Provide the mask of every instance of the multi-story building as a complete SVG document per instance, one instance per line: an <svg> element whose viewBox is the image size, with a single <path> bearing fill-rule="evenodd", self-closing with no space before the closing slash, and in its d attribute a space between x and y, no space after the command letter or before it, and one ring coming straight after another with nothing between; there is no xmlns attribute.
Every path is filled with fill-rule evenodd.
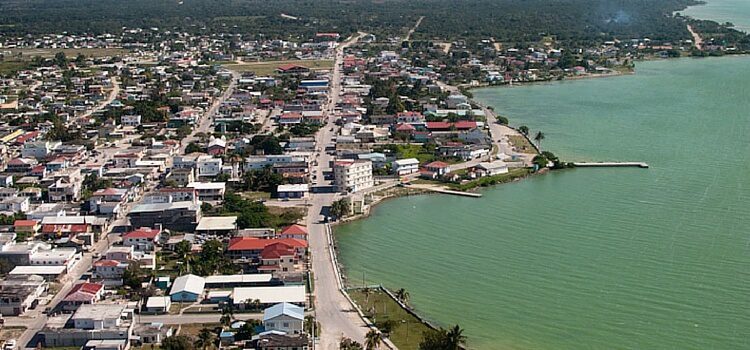
<svg viewBox="0 0 750 350"><path fill-rule="evenodd" d="M339 160L334 162L334 181L337 191L344 192L357 192L374 186L374 182L372 170L372 162L360 160Z"/></svg>

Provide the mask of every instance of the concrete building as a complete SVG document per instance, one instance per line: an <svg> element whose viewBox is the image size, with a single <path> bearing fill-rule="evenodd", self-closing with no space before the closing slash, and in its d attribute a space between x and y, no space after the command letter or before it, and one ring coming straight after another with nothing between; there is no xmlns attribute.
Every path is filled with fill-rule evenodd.
<svg viewBox="0 0 750 350"><path fill-rule="evenodd" d="M42 277L33 275L23 276L10 276L0 282L0 315L5 316L15 316L22 315L28 309L34 307L38 304L38 298L47 291L48 284Z"/></svg>
<svg viewBox="0 0 750 350"><path fill-rule="evenodd" d="M40 332L46 347L69 347L73 346L82 347L92 340L121 340L127 342L131 337L134 323L132 320L133 310L128 308L126 304L83 304L72 316L64 315L49 319L45 328Z"/></svg>
<svg viewBox="0 0 750 350"><path fill-rule="evenodd" d="M395 173L400 176L412 174L419 172L419 161L415 158L407 158L405 159L401 159L393 161L392 168Z"/></svg>
<svg viewBox="0 0 750 350"><path fill-rule="evenodd" d="M246 307L246 302L256 300L260 300L261 305L265 306L269 306L280 303L289 303L302 306L306 305L307 300L305 292L305 286L301 285L290 285L288 286L256 287L242 287L234 288L232 293L233 303L236 308L243 309Z"/></svg>
<svg viewBox="0 0 750 350"><path fill-rule="evenodd" d="M175 279L170 292L170 297L173 302L194 302L200 299L203 293L205 286L205 278L190 274L188 275L180 276Z"/></svg>
<svg viewBox="0 0 750 350"><path fill-rule="evenodd" d="M220 217L202 217L194 232L209 235L220 235L230 237L236 233L238 229L236 216L224 216Z"/></svg>
<svg viewBox="0 0 750 350"><path fill-rule="evenodd" d="M165 229L187 232L193 231L200 220L201 216L201 210L199 204L191 202L175 202L171 203L161 203L147 204L143 203L135 205L128 215L132 226L137 227L154 227L159 223Z"/></svg>
<svg viewBox="0 0 750 350"><path fill-rule="evenodd" d="M166 313L169 311L171 304L171 298L168 296L152 296L154 297L149 297L146 303L145 311L149 313Z"/></svg>
<svg viewBox="0 0 750 350"><path fill-rule="evenodd" d="M280 199L302 199L306 198L309 192L309 188L308 184L286 184L282 185L277 185L277 197Z"/></svg>
<svg viewBox="0 0 750 350"><path fill-rule="evenodd" d="M264 310L263 321L263 325L266 331L278 331L290 334L298 334L303 333L304 315L304 308L290 303L279 303Z"/></svg>
<svg viewBox="0 0 750 350"><path fill-rule="evenodd" d="M149 252L154 250L160 238L161 230L144 227L138 229L127 233L122 236L124 246L132 247L136 250Z"/></svg>
<svg viewBox="0 0 750 350"><path fill-rule="evenodd" d="M226 187L226 183L222 182L192 182L185 187L195 189L199 200L202 201L223 201Z"/></svg>
<svg viewBox="0 0 750 350"><path fill-rule="evenodd" d="M334 183L338 192L358 192L374 186L374 182L372 170L372 163L368 161L339 160L334 162Z"/></svg>

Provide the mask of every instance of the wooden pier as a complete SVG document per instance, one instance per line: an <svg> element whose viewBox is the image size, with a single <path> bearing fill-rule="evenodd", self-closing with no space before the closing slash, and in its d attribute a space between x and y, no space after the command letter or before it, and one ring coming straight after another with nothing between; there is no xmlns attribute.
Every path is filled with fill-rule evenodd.
<svg viewBox="0 0 750 350"><path fill-rule="evenodd" d="M649 168L648 164L644 162L575 162L572 164L576 167L630 167Z"/></svg>

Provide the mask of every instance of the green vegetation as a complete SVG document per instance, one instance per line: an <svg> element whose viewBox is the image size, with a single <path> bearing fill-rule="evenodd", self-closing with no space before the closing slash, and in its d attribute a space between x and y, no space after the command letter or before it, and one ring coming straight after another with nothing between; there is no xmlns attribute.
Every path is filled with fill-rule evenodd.
<svg viewBox="0 0 750 350"><path fill-rule="evenodd" d="M479 187L485 187L508 182L515 180L515 179L524 177L531 173L531 170L527 168L515 168L517 169L512 169L506 174L502 174L484 177L461 184L448 184L448 187L455 190L462 191L467 191Z"/></svg>
<svg viewBox="0 0 750 350"><path fill-rule="evenodd" d="M436 330L432 330L425 333L424 339L419 346L419 350L457 350L462 349L466 342L467 337L463 333L463 328L462 330L458 324L448 329L441 328Z"/></svg>
<svg viewBox="0 0 750 350"><path fill-rule="evenodd" d="M431 330L413 315L409 313L398 305L391 297L379 289L358 289L356 290L350 290L349 294L352 298L375 324L398 348L407 350L411 349L416 350L423 338L423 334Z"/></svg>
<svg viewBox="0 0 750 350"><path fill-rule="evenodd" d="M398 159L409 158L416 158L422 163L430 162L436 159L435 152L435 144L425 144L421 145L415 144L388 144L390 145L379 146L375 148L375 152L383 152L395 154Z"/></svg>
<svg viewBox="0 0 750 350"><path fill-rule="evenodd" d="M509 135L508 138L510 143L514 146L516 151L520 153L533 154L537 153L536 150L526 137L519 135Z"/></svg>
<svg viewBox="0 0 750 350"><path fill-rule="evenodd" d="M295 223L301 219L303 215L300 211L290 208L285 208L270 210L262 202L249 200L236 193L230 192L225 195L224 203L221 207L212 209L213 212L207 213L207 215L214 214L225 216L230 216L234 215L238 216L237 223L240 229L248 228L269 227L277 228L289 225Z"/></svg>
<svg viewBox="0 0 750 350"><path fill-rule="evenodd" d="M292 64L303 66L313 70L318 69L329 69L333 68L333 60L286 60L284 61L272 61L250 62L245 62L238 64L225 64L224 67L228 69L240 72L244 72L251 71L260 76L274 75L278 67L283 65Z"/></svg>
<svg viewBox="0 0 750 350"><path fill-rule="evenodd" d="M470 44L491 37L500 42L517 43L538 42L548 37L572 44L598 43L604 40L648 37L654 40L673 41L690 38L682 19L671 14L697 2L693 0L563 0L552 2L545 0L469 0L465 1L435 0L340 1L334 0L307 1L303 0L264 1L260 0L237 1L231 0L201 1L187 1L178 5L174 1L160 0L131 0L126 2L111 0L8 0L0 3L0 31L9 34L45 33L65 31L73 33L119 32L124 27L157 27L197 33L224 31L239 33L261 33L270 38L312 37L315 32L339 32L345 37L359 30L377 34L401 34L421 16L425 17L408 45L414 45L421 41L452 41L458 38L467 38ZM280 14L293 15L296 19L283 18Z"/></svg>

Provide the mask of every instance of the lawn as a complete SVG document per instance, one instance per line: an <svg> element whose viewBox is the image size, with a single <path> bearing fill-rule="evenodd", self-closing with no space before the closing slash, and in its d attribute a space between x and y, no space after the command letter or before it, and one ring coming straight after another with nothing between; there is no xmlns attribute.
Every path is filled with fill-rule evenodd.
<svg viewBox="0 0 750 350"><path fill-rule="evenodd" d="M516 151L520 153L531 154L537 154L536 150L529 142L526 137L519 135L509 135L508 137L511 144L515 147Z"/></svg>
<svg viewBox="0 0 750 350"><path fill-rule="evenodd" d="M239 64L225 64L224 67L231 70L242 72L252 71L259 76L264 76L276 74L276 69L280 66L288 64L293 64L303 66L313 70L329 69L333 68L333 60L285 60L283 61L271 61L251 62L247 62Z"/></svg>
<svg viewBox="0 0 750 350"><path fill-rule="evenodd" d="M431 330L427 326L422 323L415 317L403 309L391 298L385 293L378 289L371 289L372 293L367 298L362 290L350 290L349 294L365 313L377 326L381 326L386 320L393 320L395 325L389 337L392 342L400 349L404 350L417 349L422 339L423 332ZM374 315L369 312L377 310Z"/></svg>
<svg viewBox="0 0 750 350"><path fill-rule="evenodd" d="M511 169L508 173L484 177L461 184L450 183L446 185L454 190L465 191L479 187L485 187L508 182L527 176L531 173L531 170L527 168L517 168L515 169Z"/></svg>
<svg viewBox="0 0 750 350"><path fill-rule="evenodd" d="M0 61L0 75L7 75L14 74L18 71L23 70L28 68L29 62L21 61Z"/></svg>
<svg viewBox="0 0 750 350"><path fill-rule="evenodd" d="M180 330L179 335L183 335L193 337L197 337L201 330L205 328L212 329L212 330L216 328L222 326L218 323L208 323L204 324L200 323L196 323L194 324L182 324Z"/></svg>
<svg viewBox="0 0 750 350"><path fill-rule="evenodd" d="M398 159L410 158L414 158L418 159L421 164L427 163L432 161L437 158L434 153L426 149L422 145L408 144L390 144L382 149L388 149L395 152Z"/></svg>

